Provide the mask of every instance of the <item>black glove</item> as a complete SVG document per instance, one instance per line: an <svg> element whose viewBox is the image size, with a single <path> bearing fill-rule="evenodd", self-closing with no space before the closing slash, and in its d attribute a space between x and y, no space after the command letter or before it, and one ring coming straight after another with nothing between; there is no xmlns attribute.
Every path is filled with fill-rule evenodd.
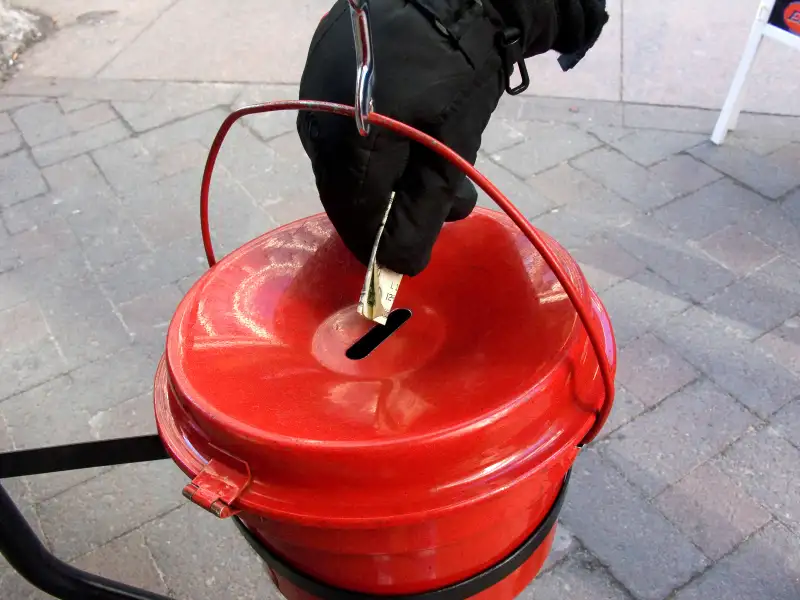
<svg viewBox="0 0 800 600"><path fill-rule="evenodd" d="M440 140L474 165L483 133L507 85L509 63L554 49L561 54L584 53L596 40L608 19L603 0L370 0L376 74L373 110L413 126ZM311 161L323 207L347 247L366 265L369 259L377 231L393 191L397 194L377 254L378 263L404 275L416 275L427 266L435 240L445 222L466 218L476 206L477 193L470 181L451 165L423 147L375 126L367 137L359 135L354 119L329 114L300 112L297 123L300 138ZM352 28L347 0L338 0L321 22L313 38L301 82L299 98L328 101L352 105L355 97L356 61ZM502 41L516 37L520 41L504 55Z"/></svg>

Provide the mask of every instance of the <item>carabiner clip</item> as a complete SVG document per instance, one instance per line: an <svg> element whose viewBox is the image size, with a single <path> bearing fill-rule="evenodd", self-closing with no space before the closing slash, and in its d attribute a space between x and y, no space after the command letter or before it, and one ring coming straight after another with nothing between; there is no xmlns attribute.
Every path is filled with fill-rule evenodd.
<svg viewBox="0 0 800 600"><path fill-rule="evenodd" d="M369 133L368 117L372 109L372 98L375 74L372 35L369 15L368 0L348 0L350 11L356 52L357 64L356 93L355 102L355 118L359 133L366 137Z"/></svg>

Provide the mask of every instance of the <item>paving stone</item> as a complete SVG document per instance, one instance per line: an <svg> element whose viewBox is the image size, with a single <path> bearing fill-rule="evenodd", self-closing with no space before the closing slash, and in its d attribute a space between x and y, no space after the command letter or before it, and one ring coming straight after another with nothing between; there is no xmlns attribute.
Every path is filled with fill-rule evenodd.
<svg viewBox="0 0 800 600"><path fill-rule="evenodd" d="M22 260L12 238L8 234L6 229L0 226L0 273L13 270L22 265Z"/></svg>
<svg viewBox="0 0 800 600"><path fill-rule="evenodd" d="M12 114L13 120L30 146L35 146L73 133L68 122L62 112L54 101L46 101L40 103L32 104L16 110Z"/></svg>
<svg viewBox="0 0 800 600"><path fill-rule="evenodd" d="M645 265L629 254L614 241L603 237L599 237L592 240L587 244L573 251L572 255L578 262L585 276L595 291L600 293L605 291L614 285L645 270Z"/></svg>
<svg viewBox="0 0 800 600"><path fill-rule="evenodd" d="M99 103L74 110L66 115L66 119L72 131L77 132L84 131L115 120L118 118L116 114L107 103Z"/></svg>
<svg viewBox="0 0 800 600"><path fill-rule="evenodd" d="M617 376L618 381L637 396L646 406L653 406L696 379L699 373L676 352L651 334L647 334L627 345L620 351Z"/></svg>
<svg viewBox="0 0 800 600"><path fill-rule="evenodd" d="M658 180L643 167L635 163L616 151L606 148L600 148L571 161L571 164L630 202L644 209L651 209L664 205L673 199L677 195L666 182Z"/></svg>
<svg viewBox="0 0 800 600"><path fill-rule="evenodd" d="M42 101L44 98L31 95L31 96L26 95L22 96L0 96L0 111L8 111L30 104ZM4 94L8 92L9 81L4 87L3 92Z"/></svg>
<svg viewBox="0 0 800 600"><path fill-rule="evenodd" d="M45 194L23 201L6 208L2 212L3 223L9 233L16 234L33 229L53 219L61 218L62 223L66 224L63 218L70 214L73 209L69 204L64 202L61 198L55 197L49 194Z"/></svg>
<svg viewBox="0 0 800 600"><path fill-rule="evenodd" d="M0 112L0 133L3 133L16 131L16 128L8 113Z"/></svg>
<svg viewBox="0 0 800 600"><path fill-rule="evenodd" d="M116 197L111 196L102 198L87 210L77 210L66 219L78 239L89 262L93 268L100 268L124 261L140 254L149 248L136 224L132 221Z"/></svg>
<svg viewBox="0 0 800 600"><path fill-rule="evenodd" d="M568 557L572 553L577 552L580 548L580 544L567 528L557 522L555 529L556 532L553 541L550 552L539 573L544 573L552 569Z"/></svg>
<svg viewBox="0 0 800 600"><path fill-rule="evenodd" d="M69 375L64 375L0 403L0 411L7 421L17 449L29 449L67 444L90 440L89 413L78 407L69 406L69 393L73 384ZM50 474L32 476L25 479L27 484L30 502L36 502L52 497L101 473L103 469L86 469ZM65 406L67 410L59 410L60 406Z"/></svg>
<svg viewBox="0 0 800 600"><path fill-rule="evenodd" d="M9 600L52 600L53 597L35 588L29 583L9 567L5 569L4 559L0 558L0 589L3 593L3 597Z"/></svg>
<svg viewBox="0 0 800 600"><path fill-rule="evenodd" d="M47 187L40 173L25 151L20 151L0 159L0 194L0 207L6 207L18 202L41 194L47 191Z"/></svg>
<svg viewBox="0 0 800 600"><path fill-rule="evenodd" d="M39 306L32 302L27 302L0 312L0 337L3 341L0 355L0 399L4 399L14 394L34 386L66 371L67 365L51 332Z"/></svg>
<svg viewBox="0 0 800 600"><path fill-rule="evenodd" d="M748 540L730 556L724 558L700 578L689 585L676 596L674 600L751 600L755 599L792 600L800 596L800 539L778 523L772 523Z"/></svg>
<svg viewBox="0 0 800 600"><path fill-rule="evenodd" d="M684 313L677 315L665 323L657 326L657 335L677 351L688 361L706 373L721 387L763 418L768 417L797 396L798 379L784 368L770 359L769 355L749 341L752 332L743 327L741 323L709 312L699 307L693 307Z"/></svg>
<svg viewBox="0 0 800 600"><path fill-rule="evenodd" d="M623 109L620 103L567 98L536 97L526 96L518 99L519 105L518 114L513 117L521 120L540 121L550 121L560 123L573 123L584 126L597 126L602 125L623 126Z"/></svg>
<svg viewBox="0 0 800 600"><path fill-rule="evenodd" d="M112 300L117 303L129 301L155 288L159 288L188 278L195 281L208 267L199 234L194 235L171 242L123 262L101 270L97 272L98 281Z"/></svg>
<svg viewBox="0 0 800 600"><path fill-rule="evenodd" d="M778 251L763 241L752 232L752 228L747 222L729 226L715 233L700 241L699 247L729 270L739 275L747 275L778 257Z"/></svg>
<svg viewBox="0 0 800 600"><path fill-rule="evenodd" d="M781 435L797 447L800 448L800 398L789 404L776 413L771 420L772 427Z"/></svg>
<svg viewBox="0 0 800 600"><path fill-rule="evenodd" d="M245 117L240 122L256 133L264 140L269 140L284 134L296 132L297 111L281 111ZM233 104L233 108L238 109L250 105L275 101L299 98L299 87L294 85L253 85L244 87Z"/></svg>
<svg viewBox="0 0 800 600"><path fill-rule="evenodd" d="M88 552L182 505L181 491L186 482L186 477L170 460L117 467L41 503L40 510L42 526L57 555L69 560ZM92 519L92 527L86 527L86 519Z"/></svg>
<svg viewBox="0 0 800 600"><path fill-rule="evenodd" d="M685 536L648 502L609 464L602 460L594 450L585 450L579 457L574 469L570 493L561 519L583 543L636 598L643 600L663 600L672 590L685 583L708 565L708 561L689 541Z"/></svg>
<svg viewBox="0 0 800 600"><path fill-rule="evenodd" d="M790 444L774 429L767 427L740 440L725 452L716 463L719 468L735 481L739 483L750 496L759 501L777 517L796 528L800 525L800 488L796 485L800 474L800 450Z"/></svg>
<svg viewBox="0 0 800 600"><path fill-rule="evenodd" d="M553 570L538 577L524 593L519 596L519 600L562 600L566 598L573 600L625 600L630 597L625 591L589 553L582 551L571 556Z"/></svg>
<svg viewBox="0 0 800 600"><path fill-rule="evenodd" d="M231 522L217 519L195 506L189 504L162 518L147 524L143 530L147 543L168 586L177 597L195 600L217 600L221 598L235 598L239 600L277 600L281 598L266 574L263 564Z"/></svg>
<svg viewBox="0 0 800 600"><path fill-rule="evenodd" d="M756 345L764 351L775 362L785 367L789 371L800 377L800 317L793 317L774 330L767 333L756 341Z"/></svg>
<svg viewBox="0 0 800 600"><path fill-rule="evenodd" d="M736 279L736 275L724 267L697 248L687 244L686 240L650 219L635 219L625 226L611 232L611 236L620 246L678 289L687 294L697 301L702 301L731 283Z"/></svg>
<svg viewBox="0 0 800 600"><path fill-rule="evenodd" d="M546 212L554 207L553 203L526 183L508 171L480 155L476 162L476 166L482 174L488 178L496 187L520 209L527 218L531 219ZM499 210L496 204L482 190L478 188L478 204L492 209Z"/></svg>
<svg viewBox="0 0 800 600"><path fill-rule="evenodd" d="M604 455L624 472L629 480L641 488L650 497L656 496L727 446L760 421L723 391L706 379L689 386L667 399L653 410L644 414L615 432L601 446Z"/></svg>
<svg viewBox="0 0 800 600"><path fill-rule="evenodd" d="M139 339L148 348L164 348L168 327L178 305L184 296L175 285L169 285L147 293L133 300L119 305L119 310L125 322L135 338Z"/></svg>
<svg viewBox="0 0 800 600"><path fill-rule="evenodd" d="M92 432L92 436L96 439L112 439L123 437L145 436L157 433L153 404L153 396L152 391L141 396L131 399L104 411L99 412L92 416L88 422ZM157 362L153 361L154 368Z"/></svg>
<svg viewBox="0 0 800 600"><path fill-rule="evenodd" d="M136 132L140 132L155 128L170 122L206 111L211 108L231 105L241 89L238 85L223 83L189 83L167 82L148 100L143 102L114 101L113 106Z"/></svg>
<svg viewBox="0 0 800 600"><path fill-rule="evenodd" d="M614 142L630 134L636 130L614 125L591 125L586 128L589 132L602 141L607 144Z"/></svg>
<svg viewBox="0 0 800 600"><path fill-rule="evenodd" d="M717 111L683 107L665 107L653 105L626 103L623 108L624 114L624 123L626 127L691 132L707 135L714 127L719 115Z"/></svg>
<svg viewBox="0 0 800 600"><path fill-rule="evenodd" d="M706 303L708 310L742 322L760 334L773 329L800 310L800 266L786 258L780 257L753 274L737 281Z"/></svg>
<svg viewBox="0 0 800 600"><path fill-rule="evenodd" d="M81 79L61 77L56 78L50 77L27 76L15 78L7 82L3 90L5 94L16 96L42 96L65 97L77 99L146 101L164 84L157 81L138 81L82 78Z"/></svg>
<svg viewBox="0 0 800 600"><path fill-rule="evenodd" d="M748 222L753 232L760 238L777 248L790 257L800 256L800 227L792 221L790 217L780 206L770 206L748 218Z"/></svg>
<svg viewBox="0 0 800 600"><path fill-rule="evenodd" d="M785 139L797 139L798 134L800 134L800 118L786 115L777 115L758 113L743 112L740 117L737 129L738 134L764 136Z"/></svg>
<svg viewBox="0 0 800 600"><path fill-rule="evenodd" d="M778 137L756 136L745 133L735 132L728 132L725 143L754 153L763 156L770 154L782 148L791 142L791 135L784 137Z"/></svg>
<svg viewBox="0 0 800 600"><path fill-rule="evenodd" d="M17 131L10 131L5 133L0 134L0 156L4 156L17 151L22 147L22 137Z"/></svg>
<svg viewBox="0 0 800 600"><path fill-rule="evenodd" d="M689 151L694 157L727 174L767 197L777 199L800 184L800 175L787 166L781 164L770 156L764 157L729 145L715 146L710 141L694 148Z"/></svg>
<svg viewBox="0 0 800 600"><path fill-rule="evenodd" d="M618 385L616 390L613 408L603 429L597 438L597 442L606 438L612 433L638 416L645 411L647 407L636 397L630 392L623 387Z"/></svg>
<svg viewBox="0 0 800 600"><path fill-rule="evenodd" d="M525 127L525 122L515 120L493 117L490 121L483 133L480 147L483 152L489 154L496 153L521 143L526 140Z"/></svg>
<svg viewBox="0 0 800 600"><path fill-rule="evenodd" d="M64 113L69 113L83 109L91 106L97 104L97 101L92 99L88 99L65 97L61 97L56 100Z"/></svg>
<svg viewBox="0 0 800 600"><path fill-rule="evenodd" d="M661 494L655 501L657 507L674 523L712 560L718 560L730 552L746 538L769 522L772 516L743 492L736 483L712 465L706 464L700 466L684 479Z"/></svg>
<svg viewBox="0 0 800 600"><path fill-rule="evenodd" d="M609 143L612 146L632 160L644 166L651 166L668 158L677 153L699 144L706 139L706 136L698 134L681 132L668 132L656 130L637 130L624 137Z"/></svg>
<svg viewBox="0 0 800 600"><path fill-rule="evenodd" d="M672 156L650 168L650 173L658 180L667 182L671 190L678 195L683 195L699 189L722 178L722 174L690 156L683 154Z"/></svg>
<svg viewBox="0 0 800 600"><path fill-rule="evenodd" d="M601 296L604 304L611 317L615 332L617 343L622 345L642 336L659 324L664 324L671 316L688 308L689 304L672 285L651 272L646 271L620 283L606 291Z"/></svg>
<svg viewBox="0 0 800 600"><path fill-rule="evenodd" d="M160 574L150 551L146 544L144 536L140 531L134 531L88 553L72 562L75 567L97 575L155 593L168 594L169 591Z"/></svg>
<svg viewBox="0 0 800 600"><path fill-rule="evenodd" d="M657 211L656 218L669 228L692 240L700 240L730 225L747 219L748 215L755 213L764 208L767 201L726 178L701 189L695 193L675 201Z"/></svg>
<svg viewBox="0 0 800 600"><path fill-rule="evenodd" d="M556 166L566 161L595 148L601 144L598 140L570 124L531 123L527 129L527 141L508 149L492 154L491 159L521 177L526 178Z"/></svg>
<svg viewBox="0 0 800 600"><path fill-rule="evenodd" d="M39 225L34 224L31 228L12 237L10 241L23 262L30 262L50 258L62 252L77 248L78 241L71 229L64 219L54 218Z"/></svg>
<svg viewBox="0 0 800 600"><path fill-rule="evenodd" d="M41 170L50 187L52 194L68 204L75 209L88 209L91 205L86 202L97 196L109 196L114 193L108 183L90 156L82 155Z"/></svg>
<svg viewBox="0 0 800 600"><path fill-rule="evenodd" d="M101 148L129 137L129 133L119 121L112 121L96 127L40 145L32 150L33 157L40 166L48 166L87 152Z"/></svg>

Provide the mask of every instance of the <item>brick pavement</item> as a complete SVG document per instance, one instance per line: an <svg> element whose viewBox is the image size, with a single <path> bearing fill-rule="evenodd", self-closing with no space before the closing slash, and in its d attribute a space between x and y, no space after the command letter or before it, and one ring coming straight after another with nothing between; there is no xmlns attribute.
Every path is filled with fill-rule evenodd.
<svg viewBox="0 0 800 600"><path fill-rule="evenodd" d="M725 147L714 148L706 140L717 113L701 110L599 102L527 98L504 100L485 137L479 165L533 221L572 250L612 314L620 346L619 397L604 436L579 458L555 558L523 598L552 600L796 600L800 593L800 239L800 119L747 114ZM150 382L174 306L204 268L196 214L200 174L209 143L230 106L293 95L293 87L24 78L12 80L0 93L0 450L152 432ZM173 465L161 462L8 481L32 523L57 555L98 573L188 600L276 598L260 564L228 524L215 521L181 499L182 476ZM211 198L216 239L222 253L279 224L318 211L311 172L294 133L292 116L263 116L236 127L223 151ZM5 600L44 598L0 564L0 596Z"/></svg>

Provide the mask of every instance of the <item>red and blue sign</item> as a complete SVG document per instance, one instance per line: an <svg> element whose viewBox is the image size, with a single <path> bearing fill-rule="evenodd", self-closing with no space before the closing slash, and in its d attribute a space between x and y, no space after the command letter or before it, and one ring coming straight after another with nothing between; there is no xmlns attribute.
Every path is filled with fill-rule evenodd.
<svg viewBox="0 0 800 600"><path fill-rule="evenodd" d="M794 0L778 0L775 5L769 20L770 24L793 34L800 35L800 1Z"/></svg>

